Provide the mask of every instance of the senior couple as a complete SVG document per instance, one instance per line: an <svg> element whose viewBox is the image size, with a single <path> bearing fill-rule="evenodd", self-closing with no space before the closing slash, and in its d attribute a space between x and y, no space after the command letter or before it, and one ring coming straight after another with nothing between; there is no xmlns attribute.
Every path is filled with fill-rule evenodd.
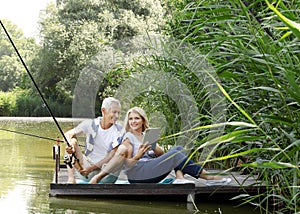
<svg viewBox="0 0 300 214"><path fill-rule="evenodd" d="M69 155L74 154L79 164L78 168L76 163L72 168L68 166L68 183L77 183L75 178L79 178L92 184L96 184L100 181L104 183L114 183L118 178L120 170L124 169L128 179L129 183L158 183L168 176L168 174L174 169L176 177L172 184L194 183L193 181L185 179L183 175L188 174L196 178L206 179L208 185L225 185L230 183L231 179L211 175L199 165L188 159L181 146L176 146L166 152L157 143L154 149L150 145L142 143L144 131L149 127L148 119L144 110L138 107L134 107L128 110L125 117L124 124L124 128L117 123L121 110L121 106L120 101L112 97L104 98L101 108L102 117L84 121L74 128L66 132L65 135L70 145L66 150ZM86 138L86 145L84 154L83 155L76 139L80 134L85 134Z"/></svg>

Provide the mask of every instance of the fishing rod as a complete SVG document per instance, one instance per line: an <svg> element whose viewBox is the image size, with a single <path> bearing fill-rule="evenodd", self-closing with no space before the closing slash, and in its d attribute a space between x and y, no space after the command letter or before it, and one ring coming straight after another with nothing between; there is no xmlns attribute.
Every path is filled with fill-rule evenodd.
<svg viewBox="0 0 300 214"><path fill-rule="evenodd" d="M0 21L1 25L14 49L18 56L26 71L30 77L34 85L38 92L46 107L54 121L59 130L62 135L68 146L70 146L70 145L62 130L53 114L49 106L41 92L34 79L26 65L21 56L15 45L6 29L1 20Z"/></svg>
<svg viewBox="0 0 300 214"><path fill-rule="evenodd" d="M33 77L30 72L22 58L19 52L9 34L6 29L1 20L0 19L0 23L4 31L13 47L23 65L26 71L33 83L38 92L46 107L54 121L56 125L63 137L68 147L70 147L70 145L58 122L57 121L49 106L41 92ZM74 157L76 163L77 162L78 164L78 159L74 153L73 152L72 157ZM82 168L81 166L80 168Z"/></svg>

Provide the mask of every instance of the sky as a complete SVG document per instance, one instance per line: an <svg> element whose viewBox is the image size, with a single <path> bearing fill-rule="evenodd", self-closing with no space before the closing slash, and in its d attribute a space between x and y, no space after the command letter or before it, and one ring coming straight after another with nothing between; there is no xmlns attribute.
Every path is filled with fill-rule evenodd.
<svg viewBox="0 0 300 214"><path fill-rule="evenodd" d="M39 14L40 10L46 9L46 5L50 2L55 0L0 0L0 19L6 19L11 21L15 24L21 29L22 29L26 37L35 37L36 39L38 32L38 26Z"/></svg>

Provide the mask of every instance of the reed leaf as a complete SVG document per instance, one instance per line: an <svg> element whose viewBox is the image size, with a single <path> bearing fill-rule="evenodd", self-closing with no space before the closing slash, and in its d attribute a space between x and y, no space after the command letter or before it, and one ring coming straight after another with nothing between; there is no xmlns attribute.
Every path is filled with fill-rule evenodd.
<svg viewBox="0 0 300 214"><path fill-rule="evenodd" d="M279 162L277 162L265 160L266 161L259 162L255 162L247 164L244 165L246 166L258 168L264 168L281 169L286 169L288 168L299 169L299 166L289 163Z"/></svg>
<svg viewBox="0 0 300 214"><path fill-rule="evenodd" d="M183 131L175 133L175 134L168 135L161 138L159 139L164 140L170 138L176 137L186 133L189 132L201 130L206 129L210 129L219 127L228 126L226 125L231 126L245 127L252 128L256 128L258 127L254 124L243 122L234 121L232 122L228 122L213 124L208 125L200 126Z"/></svg>
<svg viewBox="0 0 300 214"><path fill-rule="evenodd" d="M281 13L271 4L270 4L268 0L265 0L269 8L283 21L295 36L299 39L300 39L300 24L297 23L287 18ZM283 39L282 37L281 39Z"/></svg>
<svg viewBox="0 0 300 214"><path fill-rule="evenodd" d="M209 162L221 161L229 159L235 158L246 155L250 155L254 153L259 153L271 151L274 152L279 151L279 149L273 148L254 148L246 151L236 153L228 155L225 155L221 157L217 157L206 160L206 163ZM241 164L241 166L251 166L248 164Z"/></svg>

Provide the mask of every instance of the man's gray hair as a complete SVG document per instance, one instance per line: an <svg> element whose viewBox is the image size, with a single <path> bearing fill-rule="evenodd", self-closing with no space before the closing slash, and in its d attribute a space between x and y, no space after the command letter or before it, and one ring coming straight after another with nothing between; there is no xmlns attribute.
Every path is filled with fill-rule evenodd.
<svg viewBox="0 0 300 214"><path fill-rule="evenodd" d="M101 108L103 108L107 110L110 110L111 106L112 108L112 103L116 103L117 105L121 106L121 105L119 100L113 97L110 97L106 98L103 100Z"/></svg>

